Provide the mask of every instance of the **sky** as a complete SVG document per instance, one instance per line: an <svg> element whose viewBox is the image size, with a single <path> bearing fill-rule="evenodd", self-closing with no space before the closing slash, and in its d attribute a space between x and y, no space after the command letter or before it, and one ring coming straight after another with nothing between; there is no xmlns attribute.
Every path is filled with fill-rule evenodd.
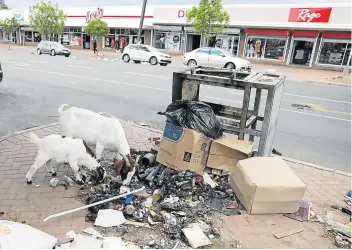
<svg viewBox="0 0 352 250"><path fill-rule="evenodd" d="M144 0L52 0L52 2L56 2L62 7L69 7L102 6L133 5L140 5ZM285 3L289 4L318 3L347 3L351 0L223 0L223 4L280 4ZM148 0L148 4L153 5L168 5L166 4L175 5L190 5L197 4L200 0ZM5 4L10 8L15 9L27 9L31 5L35 4L39 0L5 0Z"/></svg>

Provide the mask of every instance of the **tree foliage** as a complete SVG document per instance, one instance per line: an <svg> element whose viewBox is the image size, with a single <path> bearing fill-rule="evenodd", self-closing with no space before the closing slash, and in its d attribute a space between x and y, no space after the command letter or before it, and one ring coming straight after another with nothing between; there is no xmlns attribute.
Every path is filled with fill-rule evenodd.
<svg viewBox="0 0 352 250"><path fill-rule="evenodd" d="M33 6L31 6L29 12L29 16L30 26L39 32L43 36L41 37L47 38L53 35L61 33L66 21L66 16L63 11L63 10L59 8L58 4L54 4L49 0L47 1L43 0L37 3Z"/></svg>
<svg viewBox="0 0 352 250"><path fill-rule="evenodd" d="M193 6L191 10L187 14L187 21L192 22L195 32L199 33L203 35L203 37L210 38L211 34L218 33L222 33L224 27L229 25L230 17L228 13L223 9L222 4L222 0L200 0L199 6Z"/></svg>
<svg viewBox="0 0 352 250"><path fill-rule="evenodd" d="M0 5L0 10L8 10L9 9L8 6L4 5L2 5L1 7Z"/></svg>
<svg viewBox="0 0 352 250"><path fill-rule="evenodd" d="M90 36L97 37L101 37L106 36L109 32L109 28L106 22L105 22L100 19L94 19L84 28L85 32Z"/></svg>
<svg viewBox="0 0 352 250"><path fill-rule="evenodd" d="M7 18L2 21L0 19L0 25L5 32L9 34L13 34L20 26L20 25L17 20L14 17L10 19L8 18ZM10 48L10 40L9 42L9 50Z"/></svg>

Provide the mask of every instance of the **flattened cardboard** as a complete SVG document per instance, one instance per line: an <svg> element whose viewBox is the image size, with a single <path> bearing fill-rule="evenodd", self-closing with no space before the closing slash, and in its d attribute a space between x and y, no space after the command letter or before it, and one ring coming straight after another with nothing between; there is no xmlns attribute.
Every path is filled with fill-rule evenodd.
<svg viewBox="0 0 352 250"><path fill-rule="evenodd" d="M180 127L173 125L169 123L166 123L162 140L161 139L160 147L158 152L156 161L168 167L179 170L191 170L201 175L204 171L212 139L205 136L198 132L194 130Z"/></svg>
<svg viewBox="0 0 352 250"><path fill-rule="evenodd" d="M230 185L239 199L246 209L249 214L260 214L283 213L294 213L298 211L300 202L303 198L307 186L298 178L285 161L277 157L255 157L248 159L242 160L237 163L230 179Z"/></svg>
<svg viewBox="0 0 352 250"><path fill-rule="evenodd" d="M207 162L207 167L224 170L233 171L238 161L245 159L249 157L253 150L253 143L251 142L240 140L230 137L224 137L226 138L221 138L213 140L210 150Z"/></svg>

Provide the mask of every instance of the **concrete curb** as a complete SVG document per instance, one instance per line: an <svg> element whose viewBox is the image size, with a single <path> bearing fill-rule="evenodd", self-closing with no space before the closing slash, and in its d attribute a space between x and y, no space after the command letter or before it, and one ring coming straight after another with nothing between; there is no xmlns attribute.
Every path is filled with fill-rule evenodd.
<svg viewBox="0 0 352 250"><path fill-rule="evenodd" d="M307 162L290 158L289 157L285 157L274 155L272 155L276 157L280 157L286 161L303 165L309 167L315 168L321 170L331 172L342 175L351 177L352 175L351 173L346 172L325 167L320 165ZM55 123L51 123L34 127L27 129L13 132L7 135L0 138L0 142L5 140L13 136L17 135L44 128L56 125L59 125L59 122L53 122ZM143 129L149 130L149 131L161 134L163 134L163 131L144 126L139 125L133 122L130 122L122 120L111 114L106 112L100 112L99 114L106 116L111 117L118 119L121 123L137 127Z"/></svg>
<svg viewBox="0 0 352 250"><path fill-rule="evenodd" d="M329 168L319 165L307 162L294 159L286 157L281 157L285 160L291 162L296 163L310 167L325 171L332 172L337 174L341 174L342 175L351 177L352 175L351 173L348 173L343 171L337 170L330 168Z"/></svg>

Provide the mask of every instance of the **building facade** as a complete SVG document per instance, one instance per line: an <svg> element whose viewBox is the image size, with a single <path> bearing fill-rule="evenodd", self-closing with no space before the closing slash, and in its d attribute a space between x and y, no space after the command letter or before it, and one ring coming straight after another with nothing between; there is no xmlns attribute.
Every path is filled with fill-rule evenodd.
<svg viewBox="0 0 352 250"><path fill-rule="evenodd" d="M256 61L287 65L299 65L305 67L315 67L341 69L347 64L351 65L351 42L352 12L350 4L300 5L256 5L223 5L230 16L230 25L224 29L223 34L214 34L207 42L206 46L221 47L236 56L247 58L252 61ZM141 10L141 6L121 7L108 7L96 8L68 8L64 9L67 19L63 32L57 39L68 46L85 49L90 49L92 39L84 32L84 28L91 19L100 18L108 24L110 31L107 36L98 41L100 47L107 50L120 48L124 39L129 43L136 43ZM142 42L156 47L169 53L183 53L191 51L201 46L202 37L194 31L192 26L187 20L187 11L193 6L147 6L143 28ZM0 14L0 18L16 17L21 24L21 29L13 35L5 34L0 30L0 39L10 40L20 44L36 44L40 39L40 35L28 26L28 10L2 10Z"/></svg>

